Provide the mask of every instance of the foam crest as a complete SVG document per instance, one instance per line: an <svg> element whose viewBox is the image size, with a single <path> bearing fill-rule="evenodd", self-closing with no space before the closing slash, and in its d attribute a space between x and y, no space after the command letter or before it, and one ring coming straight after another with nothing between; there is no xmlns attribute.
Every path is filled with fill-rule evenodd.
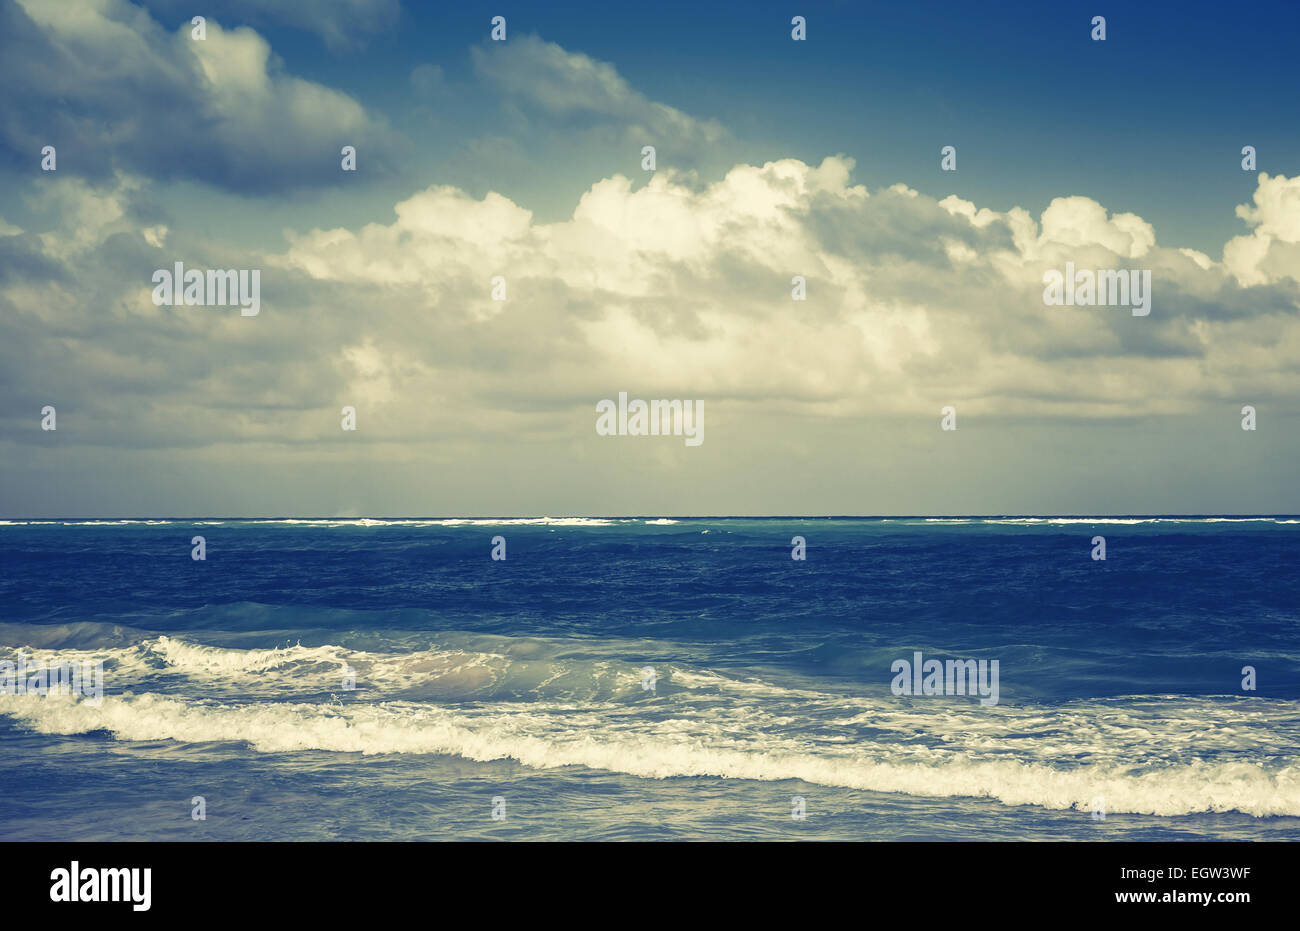
<svg viewBox="0 0 1300 931"><path fill-rule="evenodd" d="M603 724L561 727L563 708L465 714L436 706L399 702L366 705L230 704L146 696L107 697L99 707L64 696L0 696L0 709L42 734L81 734L104 731L123 741L242 742L261 752L324 751L370 754L403 753L452 755L475 761L512 759L535 769L580 766L657 779L704 776L769 781L795 779L814 784L911 795L988 797L1007 804L1086 810L1097 795L1104 796L1108 811L1161 815L1238 811L1257 816L1300 815L1300 769L1292 765L1270 769L1259 763L1238 761L1157 765L1119 762L1063 767L1020 759L971 760L958 753L939 760L875 755L845 748L831 755L786 739L751 733L741 742L716 733L714 742L684 739L682 734L649 732L605 712Z"/></svg>

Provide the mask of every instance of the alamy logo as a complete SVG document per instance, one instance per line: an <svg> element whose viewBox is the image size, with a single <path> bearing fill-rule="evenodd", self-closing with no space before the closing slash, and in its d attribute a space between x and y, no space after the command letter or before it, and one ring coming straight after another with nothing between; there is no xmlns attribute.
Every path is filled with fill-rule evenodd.
<svg viewBox="0 0 1300 931"><path fill-rule="evenodd" d="M627 392L619 392L617 405L613 400L605 399L596 404L597 417L596 432L602 436L668 436L685 436L685 445L693 447L703 443L703 402L675 400L628 400Z"/></svg>
<svg viewBox="0 0 1300 931"><path fill-rule="evenodd" d="M174 270L159 269L154 272L151 279L156 286L151 294L154 305L187 306L241 306L241 316L257 316L260 311L260 270L237 269L217 270L184 269L183 262L174 263Z"/></svg>
<svg viewBox="0 0 1300 931"><path fill-rule="evenodd" d="M1047 285L1043 293L1044 304L1051 306L1131 306L1133 316L1148 316L1151 308L1151 269L1083 269L1076 272L1074 262L1067 262L1064 273L1053 268L1044 273L1042 281Z"/></svg>
<svg viewBox="0 0 1300 931"><path fill-rule="evenodd" d="M921 651L915 651L911 662L905 659L898 659L891 664L890 671L897 674L890 685L894 695L981 695L980 704L986 706L997 705L999 700L999 660L952 660L922 659Z"/></svg>
<svg viewBox="0 0 1300 931"><path fill-rule="evenodd" d="M149 910L151 906L151 868L81 868L78 861L73 860L68 869L58 868L51 872L50 879L54 881L50 890L50 900L57 902L132 902L134 911L140 912Z"/></svg>
<svg viewBox="0 0 1300 931"><path fill-rule="evenodd" d="M0 695L45 695L50 693L59 694L79 695L88 699L90 704L98 704L103 698L103 661L28 662L27 655L19 653L18 662L0 661Z"/></svg>

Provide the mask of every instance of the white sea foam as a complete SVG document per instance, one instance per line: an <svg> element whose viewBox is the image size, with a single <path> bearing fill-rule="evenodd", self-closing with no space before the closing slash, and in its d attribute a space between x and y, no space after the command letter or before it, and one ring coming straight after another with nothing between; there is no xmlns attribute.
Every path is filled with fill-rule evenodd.
<svg viewBox="0 0 1300 931"><path fill-rule="evenodd" d="M78 650L22 649L34 659L106 660L106 697L97 708L66 696L0 695L0 712L41 733L72 735L106 730L122 741L243 742L260 752L446 753L472 760L514 759L534 768L578 765L652 778L707 776L763 780L798 779L820 784L924 796L974 796L1059 809L1087 806L1101 794L1109 811L1167 815L1234 810L1256 815L1300 815L1300 701L1156 696L981 708L959 700L914 701L821 690L671 663L657 665L658 687L653 695L641 687L640 664L610 658L566 657L561 642L451 634L446 647L387 654L352 650L333 644L246 650L199 644L162 635L133 645ZM339 699L341 668L356 671L358 691Z"/></svg>
<svg viewBox="0 0 1300 931"><path fill-rule="evenodd" d="M353 675L356 689L377 697L398 696L460 700L495 697L592 699L637 696L641 691L641 666L608 660L579 660L552 656L556 648L528 640L502 643L518 656L469 647L433 648L395 653L369 652L329 644L311 647L295 644L269 649L234 649L189 642L163 635L126 647L91 649L0 647L0 659L16 660L20 652L32 661L80 660L105 662L110 691L164 689L225 697L252 696L281 699L341 691L345 669ZM672 666L663 666L663 676L671 676Z"/></svg>
<svg viewBox="0 0 1300 931"><path fill-rule="evenodd" d="M225 703L145 695L106 698L98 708L65 696L0 696L0 709L41 734L77 734L105 731L125 741L241 742L262 753L321 750L330 752L444 754L477 761L512 759L535 769L580 766L657 779L706 776L767 781L796 779L815 784L911 795L989 797L1007 804L1086 810L1095 796L1104 796L1108 811L1166 815L1235 810L1257 816L1300 815L1300 766L1273 767L1241 760L1151 764L1136 760L1110 760L1094 764L1066 766L1001 754L984 757L909 746L821 747L804 740L761 732L732 733L743 715L712 722L669 720L654 726L622 710L606 707L578 709L561 705L498 706L468 710L405 702L333 706L302 703Z"/></svg>

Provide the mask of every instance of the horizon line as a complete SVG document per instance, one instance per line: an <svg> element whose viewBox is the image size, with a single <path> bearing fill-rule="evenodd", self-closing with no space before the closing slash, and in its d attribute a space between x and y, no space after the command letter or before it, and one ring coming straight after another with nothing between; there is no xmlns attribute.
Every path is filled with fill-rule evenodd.
<svg viewBox="0 0 1300 931"><path fill-rule="evenodd" d="M2 516L0 523L44 522L173 521L272 521L295 520L346 521L382 520L661 520L876 520L939 519L1090 519L1108 520L1123 519L1245 519L1300 518L1300 513L1281 512L1229 513L1136 513L1100 514L1086 513L872 514L661 514L618 514L500 515L386 515L382 516L320 515L223 516L219 515L129 516Z"/></svg>

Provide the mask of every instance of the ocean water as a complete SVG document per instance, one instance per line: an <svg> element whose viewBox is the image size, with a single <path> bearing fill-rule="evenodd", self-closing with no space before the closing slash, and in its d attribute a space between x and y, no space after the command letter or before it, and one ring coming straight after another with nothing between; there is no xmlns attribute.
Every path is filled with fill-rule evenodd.
<svg viewBox="0 0 1300 931"><path fill-rule="evenodd" d="M103 696L0 693L0 840L660 840L1300 839L1300 518L1055 518L11 521L0 524L0 661L103 661ZM895 695L893 662L923 658L998 661L998 695ZM1107 560L1091 559L1093 536L1106 536ZM807 560L791 559L793 536L807 538ZM191 559L192 536L206 537L207 559ZM495 535L506 538L506 560L490 559ZM1256 689L1243 690L1243 666L1255 667Z"/></svg>

